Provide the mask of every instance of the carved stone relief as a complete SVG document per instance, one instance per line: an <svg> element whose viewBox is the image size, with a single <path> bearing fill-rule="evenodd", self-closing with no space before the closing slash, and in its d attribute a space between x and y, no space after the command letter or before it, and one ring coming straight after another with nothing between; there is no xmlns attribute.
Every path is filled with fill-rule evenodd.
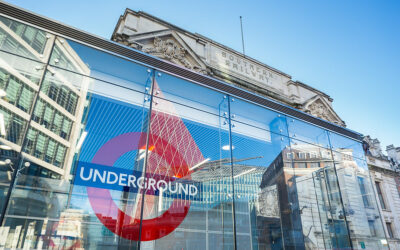
<svg viewBox="0 0 400 250"><path fill-rule="evenodd" d="M316 100L308 106L308 109L309 113L319 118L332 122L339 124L340 123L328 109L325 104L323 104L321 100Z"/></svg>
<svg viewBox="0 0 400 250"><path fill-rule="evenodd" d="M201 73L206 74L206 71L199 66L195 65L188 60L186 55L188 54L186 49L179 45L174 39L168 38L163 40L159 37L154 37L153 43L153 47L149 47L144 49L143 51L150 54L157 56L182 65L187 68Z"/></svg>

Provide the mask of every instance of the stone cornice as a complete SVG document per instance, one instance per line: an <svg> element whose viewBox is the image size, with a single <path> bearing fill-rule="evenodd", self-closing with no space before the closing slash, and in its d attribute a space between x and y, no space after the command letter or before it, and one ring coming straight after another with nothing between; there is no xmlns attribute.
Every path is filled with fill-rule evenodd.
<svg viewBox="0 0 400 250"><path fill-rule="evenodd" d="M369 169L372 171L383 173L394 177L400 177L400 173L393 170L391 170L375 166L368 164Z"/></svg>

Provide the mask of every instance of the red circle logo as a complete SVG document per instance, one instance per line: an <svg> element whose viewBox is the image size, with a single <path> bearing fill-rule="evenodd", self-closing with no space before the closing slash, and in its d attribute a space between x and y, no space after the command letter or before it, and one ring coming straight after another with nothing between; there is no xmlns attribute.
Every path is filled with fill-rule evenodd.
<svg viewBox="0 0 400 250"><path fill-rule="evenodd" d="M102 223L106 227L115 234L127 239L132 240L150 241L158 239L167 235L174 231L183 221L187 215L190 208L190 200L184 199L174 199L167 210L157 217L149 219L142 219L138 216L129 215L126 210L122 211L114 201L109 190L105 189L91 187L87 187L87 192L90 203L97 217ZM100 148L92 159L92 163L109 166L113 166L121 156L130 151L144 149L145 143L146 133L138 132L132 132L119 135L109 140ZM186 161L174 146L156 135L152 134L149 137L149 145L151 145L151 154L155 154L162 159L164 163L168 165L168 175L178 177L186 176L186 180L190 180L189 167ZM136 199L141 199L136 202L136 211L140 210L142 197L138 194L144 194L146 190L139 190ZM152 174L152 167L147 167L147 174ZM142 231L140 239L139 238L140 224L142 227Z"/></svg>

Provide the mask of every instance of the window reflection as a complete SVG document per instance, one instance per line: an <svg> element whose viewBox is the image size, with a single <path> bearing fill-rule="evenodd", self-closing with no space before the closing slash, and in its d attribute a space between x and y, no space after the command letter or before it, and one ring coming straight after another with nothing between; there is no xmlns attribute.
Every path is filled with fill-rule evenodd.
<svg viewBox="0 0 400 250"><path fill-rule="evenodd" d="M165 82L162 75L155 85L153 92L156 93L153 102L149 132L149 145L154 145L148 159L146 174L152 176L163 175L163 181L171 177L176 178L174 182L183 180L197 187L198 192L196 196L173 196L170 188L157 195L147 192L144 199L144 205L142 247L152 244L156 249L166 249L182 244L196 248L199 238L190 232L196 232L209 240L200 245L210 248L219 247L233 248L234 240L232 204L233 198L232 174L229 145L229 127L227 117L214 114L199 109L197 104L192 102L184 102L184 105L169 100L170 95L164 91ZM218 105L214 109L227 105L227 99L220 95L220 100L214 100ZM154 228L146 224L152 218L157 218L155 224L159 230L154 233ZM167 215L179 224L168 222L163 217ZM186 236L180 244L175 241L183 235ZM171 83L171 79L167 78L168 83Z"/></svg>
<svg viewBox="0 0 400 250"><path fill-rule="evenodd" d="M287 120L289 135L292 138L296 140L300 140L309 143L314 144L320 147L330 148L329 140L328 138L328 134L326 130L312 125L294 118L292 118L288 117Z"/></svg>
<svg viewBox="0 0 400 250"><path fill-rule="evenodd" d="M20 23L0 17L0 211L6 208L5 220L0 229L0 247L28 249L67 248L131 248L166 249L312 249L349 249L363 242L367 248L375 249L382 248L383 230L373 193L373 188L359 143L350 139L286 116L170 75L152 70L119 57L44 32ZM16 179L7 208L5 202L14 173ZM94 177L96 186L84 185L82 179ZM112 172L119 178L115 187L108 182ZM83 166L99 172L81 172ZM155 188L165 181L166 188Z"/></svg>
<svg viewBox="0 0 400 250"><path fill-rule="evenodd" d="M231 119L235 122L239 122L265 130L273 132L277 134L287 135L287 127L286 116L273 111L251 103L243 101L238 99L232 98L234 102L231 102Z"/></svg>
<svg viewBox="0 0 400 250"><path fill-rule="evenodd" d="M361 159L365 159L365 157L364 152L362 148L362 144L359 142L344 136L331 132L329 132L329 136L332 147L332 151L333 150L342 154L348 155L348 157L355 157Z"/></svg>
<svg viewBox="0 0 400 250"><path fill-rule="evenodd" d="M163 91L161 92L154 91L154 95L161 98L166 99L174 103L178 103L187 106L220 116L223 116L227 118L228 112L227 95L218 92L184 80L164 73L156 73L156 83L158 87Z"/></svg>
<svg viewBox="0 0 400 250"><path fill-rule="evenodd" d="M334 152L334 160L343 201L344 213L349 229L353 245L357 245L359 241L363 241L367 247L374 248L380 248L380 239L384 239L384 235L379 212L377 206L374 196L372 183L369 174L368 168L365 161L352 156L354 152L352 148L341 149L342 153Z"/></svg>
<svg viewBox="0 0 400 250"><path fill-rule="evenodd" d="M53 67L87 76L106 82L129 88L137 91L144 92L147 86L148 68L119 57L112 55L108 53L99 51L93 48L88 47L73 41L58 37L55 42L55 46L49 62ZM79 58L79 60L74 60L75 58Z"/></svg>
<svg viewBox="0 0 400 250"><path fill-rule="evenodd" d="M6 51L15 54L40 61L46 60L46 54L49 50L49 46L53 37L53 36L45 32L13 20L8 19L4 17L0 16L0 50Z"/></svg>

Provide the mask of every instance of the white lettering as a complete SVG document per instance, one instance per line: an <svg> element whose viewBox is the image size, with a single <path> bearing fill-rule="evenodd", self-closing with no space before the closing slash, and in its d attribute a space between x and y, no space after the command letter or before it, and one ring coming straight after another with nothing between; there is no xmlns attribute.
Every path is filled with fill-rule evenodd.
<svg viewBox="0 0 400 250"><path fill-rule="evenodd" d="M216 48L217 52L215 55L215 60L212 60L212 64L216 65L216 66L224 68L226 70L237 73L243 77L250 78L257 81L265 84L269 84L275 79L277 79L277 75L270 70L263 66L256 63L252 63L251 61L246 59L241 56L224 51Z"/></svg>
<svg viewBox="0 0 400 250"><path fill-rule="evenodd" d="M188 185L183 186L183 184L181 183L179 183L179 192L181 195L182 191L182 189L186 196L188 193Z"/></svg>
<svg viewBox="0 0 400 250"><path fill-rule="evenodd" d="M92 177L93 169L91 168L89 172L89 176L88 177L84 177L83 175L84 169L84 167L82 167L80 173L80 178L85 181L87 181L91 179Z"/></svg>
<svg viewBox="0 0 400 250"><path fill-rule="evenodd" d="M168 185L166 181L162 180L161 180L159 181L158 181L157 185L157 189L163 189L167 188ZM164 184L162 188L161 185L161 184Z"/></svg>
<svg viewBox="0 0 400 250"><path fill-rule="evenodd" d="M136 177L133 175L129 175L128 177L128 181L127 185L136 188L135 181L136 181Z"/></svg>
<svg viewBox="0 0 400 250"><path fill-rule="evenodd" d="M97 177L99 178L100 182L105 183L106 177L106 173L107 172L103 171L103 176L101 176L99 171L96 169L95 168L94 173L93 181L96 182Z"/></svg>
<svg viewBox="0 0 400 250"><path fill-rule="evenodd" d="M142 188L147 188L143 186L143 182L145 181L145 177L139 177L137 180L137 184L139 188L144 189Z"/></svg>
<svg viewBox="0 0 400 250"><path fill-rule="evenodd" d="M107 175L107 184L115 184L118 180L118 175L116 173L112 172L108 172ZM114 178L115 179L111 181L111 174Z"/></svg>
<svg viewBox="0 0 400 250"><path fill-rule="evenodd" d="M134 175L104 170L102 171L95 168L81 167L79 175L82 181L100 182L104 184L115 185L126 187L126 186L135 188L146 189L148 188L154 191L160 190L160 194L167 191L171 194L178 194L194 196L198 194L198 189L195 185L191 184L183 183L179 183L179 179L175 181L168 182L164 180L159 180L152 178L140 177L138 178Z"/></svg>
<svg viewBox="0 0 400 250"><path fill-rule="evenodd" d="M148 187L149 185L149 189L151 189L151 188L155 191L156 190L155 186L156 182L156 180L152 178L151 177L148 181L149 183Z"/></svg>
<svg viewBox="0 0 400 250"><path fill-rule="evenodd" d="M196 186L194 185L190 185L189 188L189 195L191 196L195 196L197 194L198 190Z"/></svg>
<svg viewBox="0 0 400 250"><path fill-rule="evenodd" d="M122 186L126 186L126 183L121 183L126 181L127 174L120 174L119 177L119 185Z"/></svg>

